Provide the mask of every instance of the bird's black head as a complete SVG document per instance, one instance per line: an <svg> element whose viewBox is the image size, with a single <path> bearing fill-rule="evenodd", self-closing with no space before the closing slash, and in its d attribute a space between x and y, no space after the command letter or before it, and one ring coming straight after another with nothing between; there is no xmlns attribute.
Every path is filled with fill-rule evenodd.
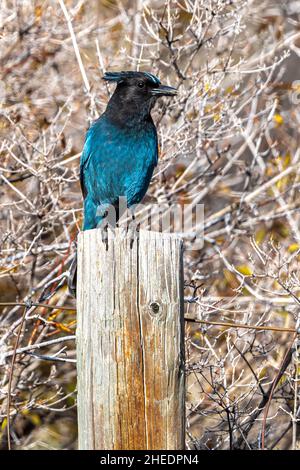
<svg viewBox="0 0 300 470"><path fill-rule="evenodd" d="M123 71L121 72L106 72L103 79L117 83L117 86L111 98L107 109L110 114L116 114L116 119L122 122L129 119L140 120L146 119L150 116L150 112L159 96L172 96L176 95L176 89L168 86L162 85L159 79L155 76L146 72Z"/></svg>

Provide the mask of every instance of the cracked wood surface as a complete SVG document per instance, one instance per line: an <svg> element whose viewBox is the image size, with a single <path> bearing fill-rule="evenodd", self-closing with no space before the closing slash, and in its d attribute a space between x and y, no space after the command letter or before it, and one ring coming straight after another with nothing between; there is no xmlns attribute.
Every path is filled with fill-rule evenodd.
<svg viewBox="0 0 300 470"><path fill-rule="evenodd" d="M114 234L109 231L108 250L102 241L100 229L81 232L78 239L77 333L78 415L79 437L79 449L172 449L184 449L184 375L182 241L174 235L145 231L141 231L131 246L129 237L124 237L118 228Z"/></svg>

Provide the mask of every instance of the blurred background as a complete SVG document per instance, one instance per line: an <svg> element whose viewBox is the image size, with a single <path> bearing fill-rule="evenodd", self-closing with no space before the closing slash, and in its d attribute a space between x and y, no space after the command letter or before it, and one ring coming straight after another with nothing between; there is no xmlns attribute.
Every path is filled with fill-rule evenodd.
<svg viewBox="0 0 300 470"><path fill-rule="evenodd" d="M299 275L300 243L299 209L300 159L299 141L300 101L300 0L181 0L175 1L155 0L2 0L0 16L0 146L0 448L7 449L9 426L12 449L75 449L77 444L75 331L76 327L75 300L68 294L65 275L74 256L76 238L82 222L82 199L78 180L80 154L87 128L104 110L114 87L100 79L106 70L145 70L160 76L161 82L178 87L177 99L158 101L153 113L159 135L160 159L144 204L204 204L204 244L202 248L193 245L195 234L185 235L185 315L203 323L186 321L187 449L299 449L299 359L295 329L299 327L300 286Z"/></svg>

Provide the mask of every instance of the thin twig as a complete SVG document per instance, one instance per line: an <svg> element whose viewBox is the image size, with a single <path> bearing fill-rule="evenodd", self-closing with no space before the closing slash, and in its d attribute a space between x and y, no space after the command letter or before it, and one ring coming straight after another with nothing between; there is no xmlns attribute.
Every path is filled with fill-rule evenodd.
<svg viewBox="0 0 300 470"><path fill-rule="evenodd" d="M84 68L79 49L77 41L69 14L63 0L59 0L60 5L67 22L68 27L70 34L74 50L76 57L80 70L86 90L89 94L90 90L90 85Z"/></svg>
<svg viewBox="0 0 300 470"><path fill-rule="evenodd" d="M34 353L28 352L27 354L40 360L42 360L54 362L74 363L76 363L76 359L64 358L46 355L41 355Z"/></svg>
<svg viewBox="0 0 300 470"><path fill-rule="evenodd" d="M263 420L262 425L262 434L261 449L265 451L265 437L266 423L269 410L273 394L278 383L283 373L282 371L284 371L289 363L292 355L291 356L291 351L295 340L296 340L297 336L297 332L296 332L289 347L286 352L283 358L277 374L276 375L273 381L266 406L265 408Z"/></svg>
<svg viewBox="0 0 300 470"><path fill-rule="evenodd" d="M28 352L26 351L31 351L37 349L55 344L61 343L63 342L75 340L76 336L74 335L67 335L69 336L65 336L51 340L46 341L38 344L38 343L20 348L14 351L10 351L6 353L3 355L4 359L13 355L14 354L20 354Z"/></svg>
<svg viewBox="0 0 300 470"><path fill-rule="evenodd" d="M11 450L10 429L10 412L11 396L13 373L15 362L17 352L16 352L19 344L21 333L25 319L28 306L25 306L22 317L21 322L19 326L17 337L13 352L12 353L12 358L10 370L9 375L8 389L7 406L7 434L8 446L8 450Z"/></svg>
<svg viewBox="0 0 300 470"><path fill-rule="evenodd" d="M237 328L252 329L264 331L265 330L281 332L288 332L295 333L297 334L296 330L291 328L283 328L272 326L262 326L252 325L240 324L225 322L216 322L212 321L200 320L193 318L189 317L185 317L185 321L209 325L211 325L229 327Z"/></svg>
<svg viewBox="0 0 300 470"><path fill-rule="evenodd" d="M69 311L74 311L77 309L74 307L65 307L56 305L42 304L44 303L31 302L30 304L30 308L31 306L36 307L40 307L52 309L57 309ZM27 307L28 305L27 303L23 302L0 302L0 307L5 306L23 306Z"/></svg>

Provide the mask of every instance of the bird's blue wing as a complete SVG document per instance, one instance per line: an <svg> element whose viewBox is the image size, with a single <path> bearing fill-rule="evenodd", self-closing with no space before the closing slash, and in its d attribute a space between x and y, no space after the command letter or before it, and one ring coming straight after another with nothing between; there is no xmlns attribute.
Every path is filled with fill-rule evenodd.
<svg viewBox="0 0 300 470"><path fill-rule="evenodd" d="M91 139L92 135L92 131L93 125L87 132L85 142L81 156L80 161L80 182L82 193L84 198L86 198L87 194L87 189L84 182L85 178L84 177L84 173L87 168L89 160L92 155L92 145Z"/></svg>

